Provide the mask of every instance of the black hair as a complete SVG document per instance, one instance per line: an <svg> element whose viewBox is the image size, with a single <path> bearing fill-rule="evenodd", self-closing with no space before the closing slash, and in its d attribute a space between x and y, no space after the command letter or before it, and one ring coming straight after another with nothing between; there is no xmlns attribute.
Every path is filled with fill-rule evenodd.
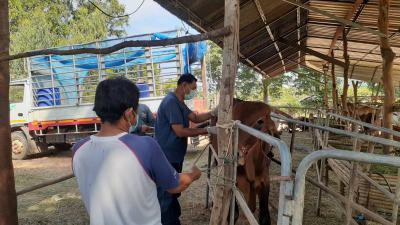
<svg viewBox="0 0 400 225"><path fill-rule="evenodd" d="M197 82L197 80L194 75L193 75L189 73L185 74L182 74L178 80L177 84L179 85L185 83L190 83Z"/></svg>
<svg viewBox="0 0 400 225"><path fill-rule="evenodd" d="M122 77L114 77L101 81L98 85L96 89L95 99L93 111L95 111L97 115L103 123L106 122L115 123L122 117L124 113L127 109L131 108L135 111L137 110L139 101L139 91L137 86L131 81L126 78Z"/></svg>

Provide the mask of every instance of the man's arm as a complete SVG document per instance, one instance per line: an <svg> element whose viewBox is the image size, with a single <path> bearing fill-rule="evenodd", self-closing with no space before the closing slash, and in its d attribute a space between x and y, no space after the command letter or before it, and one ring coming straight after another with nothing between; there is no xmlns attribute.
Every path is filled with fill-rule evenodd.
<svg viewBox="0 0 400 225"><path fill-rule="evenodd" d="M199 113L191 112L188 117L191 122L197 123L201 123L210 119L213 117L217 117L218 113L218 107L215 107L214 109L209 112L205 113Z"/></svg>
<svg viewBox="0 0 400 225"><path fill-rule="evenodd" d="M201 135L208 134L207 130L203 128L184 128L182 124L173 124L171 125L174 132L178 137L193 137Z"/></svg>
<svg viewBox="0 0 400 225"><path fill-rule="evenodd" d="M175 188L171 189L168 189L167 191L172 194L180 193L187 189L193 181L194 181L200 178L201 174L201 172L197 167L193 167L192 172L188 173L180 173L179 180L179 186Z"/></svg>
<svg viewBox="0 0 400 225"><path fill-rule="evenodd" d="M148 126L154 127L155 122L155 118L153 114L150 109L150 108L147 107L146 111L147 123Z"/></svg>
<svg viewBox="0 0 400 225"><path fill-rule="evenodd" d="M149 137L149 147L148 151L151 155L148 161L145 160L144 165L150 164L149 172L149 176L153 179L157 186L171 193L177 193L181 192L187 188L192 182L200 178L201 172L195 165L192 169L192 172L188 173L184 173L178 174L168 161L166 157L158 144L155 140Z"/></svg>
<svg viewBox="0 0 400 225"><path fill-rule="evenodd" d="M212 115L211 112L203 113L197 113L194 112L190 113L188 117L191 122L196 123L201 123L210 119L211 119Z"/></svg>

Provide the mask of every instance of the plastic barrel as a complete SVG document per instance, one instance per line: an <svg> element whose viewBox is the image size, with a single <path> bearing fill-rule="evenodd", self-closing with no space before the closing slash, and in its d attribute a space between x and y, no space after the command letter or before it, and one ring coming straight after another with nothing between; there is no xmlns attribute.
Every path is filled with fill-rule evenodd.
<svg viewBox="0 0 400 225"><path fill-rule="evenodd" d="M51 88L42 88L44 89L39 89L36 91L36 95L37 99L36 105L39 107L54 106L53 93L53 89ZM55 104L57 105L61 105L60 94L59 88L54 88L55 95L54 93L55 100Z"/></svg>
<svg viewBox="0 0 400 225"><path fill-rule="evenodd" d="M138 83L137 86L139 90L140 94L140 98L149 97L150 97L150 93L149 86L147 84L143 83Z"/></svg>

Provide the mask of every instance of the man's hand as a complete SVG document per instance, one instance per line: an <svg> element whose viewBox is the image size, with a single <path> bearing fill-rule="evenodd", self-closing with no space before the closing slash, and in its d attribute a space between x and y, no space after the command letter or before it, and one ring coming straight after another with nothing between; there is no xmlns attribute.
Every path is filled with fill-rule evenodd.
<svg viewBox="0 0 400 225"><path fill-rule="evenodd" d="M218 106L216 107L210 111L211 116L216 117L218 116Z"/></svg>
<svg viewBox="0 0 400 225"><path fill-rule="evenodd" d="M181 173L179 177L179 186L173 189L168 189L167 191L172 194L179 193L183 191L188 188L193 181L198 180L201 176L201 171L195 166L193 166L192 171L193 172L187 173Z"/></svg>
<svg viewBox="0 0 400 225"><path fill-rule="evenodd" d="M191 174L192 176L193 181L198 180L201 176L201 171L197 166L193 166Z"/></svg>
<svg viewBox="0 0 400 225"><path fill-rule="evenodd" d="M150 132L154 129L153 128L146 125L142 125L141 128L141 132L144 133Z"/></svg>

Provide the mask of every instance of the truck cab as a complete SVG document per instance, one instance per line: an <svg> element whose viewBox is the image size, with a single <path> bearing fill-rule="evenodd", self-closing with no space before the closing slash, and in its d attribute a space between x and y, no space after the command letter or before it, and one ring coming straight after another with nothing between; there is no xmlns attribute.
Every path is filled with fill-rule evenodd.
<svg viewBox="0 0 400 225"><path fill-rule="evenodd" d="M31 102L30 92L29 89L28 80L20 80L16 81L12 81L10 84L10 119L11 127L20 126L22 126L27 123L29 114L29 110Z"/></svg>
<svg viewBox="0 0 400 225"><path fill-rule="evenodd" d="M11 128L12 150L12 155L13 159L25 159L33 150L38 148L30 133L28 128L28 124L30 120L31 106L32 102L32 98L30 89L29 80L25 79L26 80L15 80L10 83L10 93L9 91L10 99L10 124Z"/></svg>

